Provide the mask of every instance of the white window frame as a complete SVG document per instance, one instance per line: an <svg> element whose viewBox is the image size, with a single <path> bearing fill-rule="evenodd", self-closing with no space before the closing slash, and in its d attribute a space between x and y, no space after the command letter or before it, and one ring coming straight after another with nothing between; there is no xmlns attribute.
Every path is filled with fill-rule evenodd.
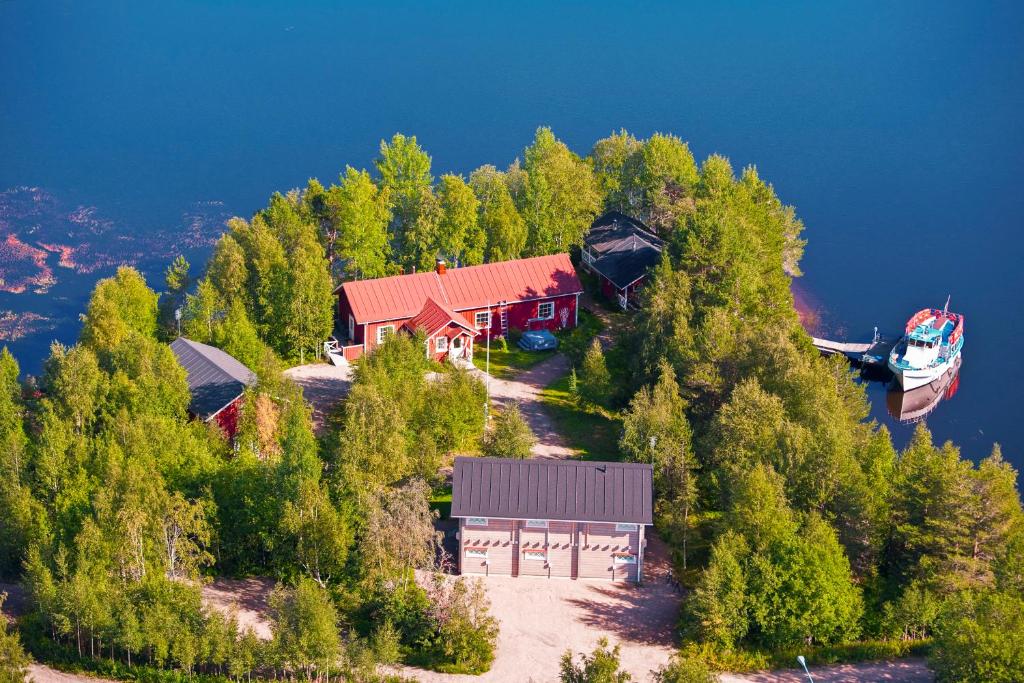
<svg viewBox="0 0 1024 683"><path fill-rule="evenodd" d="M631 523L616 523L615 528L616 532L634 532L638 531L638 525Z"/></svg>
<svg viewBox="0 0 1024 683"><path fill-rule="evenodd" d="M547 554L546 550L536 549L524 549L522 552L524 561L536 561L547 562Z"/></svg>
<svg viewBox="0 0 1024 683"><path fill-rule="evenodd" d="M395 325L382 325L377 328L376 333L376 339L378 345L383 343L387 336L395 333Z"/></svg>
<svg viewBox="0 0 1024 683"><path fill-rule="evenodd" d="M548 529L548 520L539 520L531 519L525 521L525 527L529 529Z"/></svg>
<svg viewBox="0 0 1024 683"><path fill-rule="evenodd" d="M618 565L635 565L637 562L637 556L634 554L625 555L621 554L617 554L613 556L613 564Z"/></svg>
<svg viewBox="0 0 1024 683"><path fill-rule="evenodd" d="M554 318L555 314L555 305L553 301L549 301L545 302L538 303L537 318L539 320L550 320ZM546 305L550 307L550 312L548 315L544 315L542 311Z"/></svg>
<svg viewBox="0 0 1024 683"><path fill-rule="evenodd" d="M480 559L488 559L488 550L481 548L465 548L465 555L467 559L471 558Z"/></svg>
<svg viewBox="0 0 1024 683"><path fill-rule="evenodd" d="M481 311L475 313L474 322L476 329L489 329L491 326L491 311ZM481 323L481 316L485 317L484 323Z"/></svg>
<svg viewBox="0 0 1024 683"><path fill-rule="evenodd" d="M355 320L353 315L349 313L348 318L348 329L349 343L354 343L355 337Z"/></svg>
<svg viewBox="0 0 1024 683"><path fill-rule="evenodd" d="M440 353L448 351L449 344L449 340L447 336L442 335L442 336L435 337L435 346L436 352Z"/></svg>
<svg viewBox="0 0 1024 683"><path fill-rule="evenodd" d="M482 517L469 517L465 520L467 525L476 526L488 526L488 518Z"/></svg>

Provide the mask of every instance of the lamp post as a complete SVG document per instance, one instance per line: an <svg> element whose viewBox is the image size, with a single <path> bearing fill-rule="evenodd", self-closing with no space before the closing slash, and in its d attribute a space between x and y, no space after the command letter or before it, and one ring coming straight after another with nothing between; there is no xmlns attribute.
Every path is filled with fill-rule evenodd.
<svg viewBox="0 0 1024 683"><path fill-rule="evenodd" d="M797 658L798 663L802 666L805 672L808 679L809 683L814 683L814 680L810 673L806 664L806 660L803 655L799 655Z"/></svg>
<svg viewBox="0 0 1024 683"><path fill-rule="evenodd" d="M484 428L486 430L488 425L489 415L489 399L490 395L489 390L490 379L489 370L490 343L491 329L491 308L488 301L487 308L487 320L488 322L486 332L485 373L485 391L484 414L485 421Z"/></svg>

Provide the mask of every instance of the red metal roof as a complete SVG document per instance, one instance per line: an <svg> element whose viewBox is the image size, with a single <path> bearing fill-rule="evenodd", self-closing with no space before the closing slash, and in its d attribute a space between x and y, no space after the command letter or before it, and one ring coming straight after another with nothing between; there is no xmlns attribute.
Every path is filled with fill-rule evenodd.
<svg viewBox="0 0 1024 683"><path fill-rule="evenodd" d="M583 289L567 254L556 254L525 259L450 269L442 276L434 271L343 283L338 289L344 290L357 323L363 323L414 317L419 313L429 298L456 311L487 307L503 301L512 302L582 293Z"/></svg>
<svg viewBox="0 0 1024 683"><path fill-rule="evenodd" d="M449 308L438 303L433 298L427 298L420 312L404 325L413 331L421 327L429 338L439 331L446 328L453 322L475 335L476 333L473 327L463 315L454 311Z"/></svg>

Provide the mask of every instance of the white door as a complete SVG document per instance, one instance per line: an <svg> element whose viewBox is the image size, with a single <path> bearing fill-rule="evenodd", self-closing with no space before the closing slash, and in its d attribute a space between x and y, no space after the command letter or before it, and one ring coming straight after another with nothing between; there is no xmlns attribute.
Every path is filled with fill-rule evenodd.
<svg viewBox="0 0 1024 683"><path fill-rule="evenodd" d="M464 337L461 335L456 335L451 341L450 346L449 357L453 359L461 358L463 355L465 350L464 343Z"/></svg>

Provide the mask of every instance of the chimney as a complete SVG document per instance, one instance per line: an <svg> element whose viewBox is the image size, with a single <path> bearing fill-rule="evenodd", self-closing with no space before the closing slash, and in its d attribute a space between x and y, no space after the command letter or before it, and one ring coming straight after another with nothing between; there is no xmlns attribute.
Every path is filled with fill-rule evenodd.
<svg viewBox="0 0 1024 683"><path fill-rule="evenodd" d="M438 275L445 275L446 271L446 262L442 259L438 259L436 262L436 271Z"/></svg>

